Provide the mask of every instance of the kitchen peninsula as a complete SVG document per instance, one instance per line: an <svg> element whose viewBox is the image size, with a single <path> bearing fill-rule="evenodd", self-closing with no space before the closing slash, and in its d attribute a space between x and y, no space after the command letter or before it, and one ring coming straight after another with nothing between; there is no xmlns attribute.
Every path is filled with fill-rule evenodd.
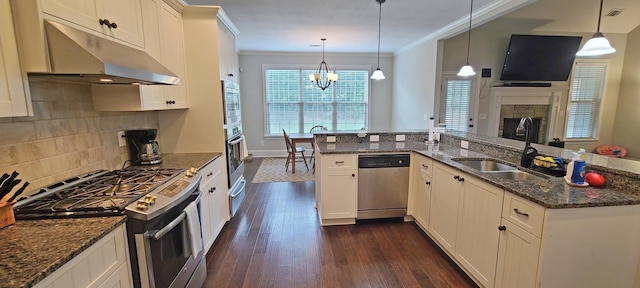
<svg viewBox="0 0 640 288"><path fill-rule="evenodd" d="M359 131L350 133L321 132L316 133L316 198L319 217L323 225L353 224L357 221L358 168L358 156L362 154L380 154L411 153L411 170L407 218L414 221L479 285L485 287L609 287L637 287L638 264L640 259L640 196L638 189L638 163L619 159L602 159L600 155L588 155L587 171L597 171L607 177L608 185L602 188L568 186L561 177L557 178L522 168L530 176L525 179L513 180L482 172L458 161L488 159L516 167L524 142L469 134L448 133L441 135L440 144L428 145L424 143L426 131L401 132L379 132ZM535 145L542 154L571 159L571 150Z"/></svg>

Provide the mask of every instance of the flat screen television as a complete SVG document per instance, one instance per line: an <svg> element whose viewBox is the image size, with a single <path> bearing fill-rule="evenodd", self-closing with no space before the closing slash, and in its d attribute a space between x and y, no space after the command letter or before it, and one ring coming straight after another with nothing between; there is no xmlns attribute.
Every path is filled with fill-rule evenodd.
<svg viewBox="0 0 640 288"><path fill-rule="evenodd" d="M538 35L517 35L515 34L511 36L501 75L500 80L505 81L567 81L572 68L576 53L582 40L582 36L560 36Z"/></svg>

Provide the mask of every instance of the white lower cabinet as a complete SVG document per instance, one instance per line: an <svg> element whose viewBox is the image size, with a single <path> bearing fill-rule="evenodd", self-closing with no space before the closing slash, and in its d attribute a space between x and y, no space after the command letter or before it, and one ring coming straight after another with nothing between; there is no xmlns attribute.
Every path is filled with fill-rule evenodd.
<svg viewBox="0 0 640 288"><path fill-rule="evenodd" d="M205 251L209 250L227 221L230 219L229 204L229 200L227 192L227 187L223 171L222 159L218 158L211 163L204 167L199 172L202 176L200 187L201 193L203 193L201 204L203 239Z"/></svg>
<svg viewBox="0 0 640 288"><path fill-rule="evenodd" d="M463 192L460 200L459 219L455 251L455 258L476 280L486 287L493 287L494 279L496 268L496 256L498 251L499 231L498 227L501 220L504 190L467 175L461 174L464 179Z"/></svg>
<svg viewBox="0 0 640 288"><path fill-rule="evenodd" d="M433 163L431 159L414 153L413 155L412 164L412 183L410 193L410 201L408 204L408 214L413 216L413 217L416 222L423 230L428 231L432 185L432 171Z"/></svg>
<svg viewBox="0 0 640 288"><path fill-rule="evenodd" d="M505 219L502 219L500 228L502 232L500 235L496 276L495 279L495 287L519 287L524 288L531 287L535 287L537 273L538 259L541 239L537 237Z"/></svg>
<svg viewBox="0 0 640 288"><path fill-rule="evenodd" d="M133 287L129 259L129 253L127 241L125 223L108 234L50 275L34 286L35 288L46 287L55 288L59 287L72 288L97 287Z"/></svg>
<svg viewBox="0 0 640 288"><path fill-rule="evenodd" d="M316 174L319 171L322 190L318 192L318 211L322 225L345 224L354 224L357 211L357 155L353 154L342 154L324 155L320 154L315 157L322 157L321 161L316 162Z"/></svg>
<svg viewBox="0 0 640 288"><path fill-rule="evenodd" d="M463 189L463 181L459 181L461 172L438 163L434 168L434 174L432 184L430 211L430 215L429 230L433 239L440 245L442 249L450 255L454 255L457 237L459 212L460 206L460 199Z"/></svg>

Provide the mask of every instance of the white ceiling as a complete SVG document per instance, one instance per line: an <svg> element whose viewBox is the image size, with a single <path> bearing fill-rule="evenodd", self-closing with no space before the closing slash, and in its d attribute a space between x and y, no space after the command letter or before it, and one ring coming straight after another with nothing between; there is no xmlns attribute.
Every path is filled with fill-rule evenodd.
<svg viewBox="0 0 640 288"><path fill-rule="evenodd" d="M326 38L325 49L326 53L343 52L375 53L377 49L379 4L374 0L327 0L321 1L301 0L182 0L191 5L220 5L241 33L236 37L239 51L310 52L321 52L321 47L311 47L311 45L322 45L320 38ZM467 21L470 5L470 0L388 0L382 6L381 52L386 53L394 52L456 21ZM595 32L600 1L595 0L540 0L484 25L488 29L503 29L516 26L541 31ZM603 14L614 8L624 9L618 17L603 17L601 31L605 33L627 33L640 25L640 0L605 0ZM488 5L503 2L503 0L474 0L474 13Z"/></svg>

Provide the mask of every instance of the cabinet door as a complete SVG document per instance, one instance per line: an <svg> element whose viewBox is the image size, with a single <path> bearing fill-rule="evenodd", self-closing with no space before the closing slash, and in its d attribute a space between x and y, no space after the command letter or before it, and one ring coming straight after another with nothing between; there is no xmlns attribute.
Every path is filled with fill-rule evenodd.
<svg viewBox="0 0 640 288"><path fill-rule="evenodd" d="M205 250L208 250L211 246L227 220L229 220L229 205L227 191L223 177L222 164L221 159L218 159L199 170L202 177L200 189L203 194L201 205L203 236Z"/></svg>
<svg viewBox="0 0 640 288"><path fill-rule="evenodd" d="M357 182L355 170L324 170L322 178L322 196L323 200L322 211L322 218L326 219L356 218L356 190Z"/></svg>
<svg viewBox="0 0 640 288"><path fill-rule="evenodd" d="M188 104L186 90L185 68L183 27L182 16L167 4L162 1L158 15L159 19L160 47L162 63L171 71L181 78L181 83L178 85L161 85L164 89L165 109L178 109L187 108Z"/></svg>
<svg viewBox="0 0 640 288"><path fill-rule="evenodd" d="M115 38L140 47L144 47L144 38L142 12L140 0L98 0L99 4L97 5L102 5L103 14L99 16L107 19L111 22L117 24L117 27L108 29L102 28L104 33Z"/></svg>
<svg viewBox="0 0 640 288"><path fill-rule="evenodd" d="M431 184L431 178L429 177L420 176L419 180L420 182L418 187L417 196L417 203L416 207L417 209L415 219L424 229L428 229L430 212L430 207L432 187Z"/></svg>
<svg viewBox="0 0 640 288"><path fill-rule="evenodd" d="M27 116L29 104L28 94L25 90L23 77L18 59L18 54L13 25L10 5L9 1L4 0L0 2L0 117Z"/></svg>
<svg viewBox="0 0 640 288"><path fill-rule="evenodd" d="M454 255L454 251L456 243L456 237L458 221L460 195L462 194L463 182L457 180L463 173L450 168L445 167L442 165L436 165L434 169L433 186L431 193L430 218L429 230L432 235L434 240L450 255Z"/></svg>
<svg viewBox="0 0 640 288"><path fill-rule="evenodd" d="M96 1L78 0L50 0L46 1L42 1L42 11L48 14L68 21L89 29L96 31L102 31L103 27L99 23L99 18L104 14L102 3L96 3Z"/></svg>
<svg viewBox="0 0 640 288"><path fill-rule="evenodd" d="M501 226L504 230L500 232L497 268L495 280L495 287L519 287L524 288L531 287L535 287L536 281L541 240L507 220L502 219Z"/></svg>
<svg viewBox="0 0 640 288"><path fill-rule="evenodd" d="M236 47L235 36L222 21L218 21L218 49L220 70L220 74L222 79L228 79L232 80L237 81L238 75L238 57Z"/></svg>
<svg viewBox="0 0 640 288"><path fill-rule="evenodd" d="M98 286L100 288L126 288L133 287L132 283L131 274L129 270L129 266L126 262L125 264L121 265L116 272L114 272L111 276Z"/></svg>
<svg viewBox="0 0 640 288"><path fill-rule="evenodd" d="M498 188L466 175L461 201L459 221L456 244L455 257L462 266L486 287L493 287L495 275L499 236L498 226L501 220L504 191Z"/></svg>

